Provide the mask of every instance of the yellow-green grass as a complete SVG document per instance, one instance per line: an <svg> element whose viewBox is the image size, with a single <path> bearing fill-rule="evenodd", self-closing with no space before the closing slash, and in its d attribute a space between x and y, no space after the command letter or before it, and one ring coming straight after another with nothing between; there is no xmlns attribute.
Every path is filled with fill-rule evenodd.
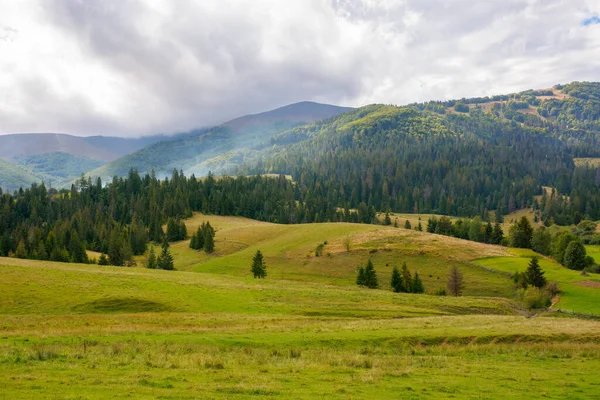
<svg viewBox="0 0 600 400"><path fill-rule="evenodd" d="M466 294L471 295L507 297L511 295L512 284L504 275L496 274L473 265L468 261L485 256L507 255L505 249L444 236L388 227L360 224L330 223L293 225L279 225L238 218L196 215L185 222L189 232L194 232L203 221L209 221L217 230L215 253L211 255L189 249L189 240L179 242L172 245L176 269L191 271L249 277L252 258L257 250L261 250L265 256L269 278L354 286L357 268L366 263L369 258L373 259L382 287L388 287L393 267L400 267L405 261L413 273L418 272L423 281L426 289L430 293L445 287L450 268L455 265L463 269L467 280ZM323 254L319 258L315 254L315 248L324 241ZM345 240L350 240L350 252L344 245Z"/></svg>
<svg viewBox="0 0 600 400"><path fill-rule="evenodd" d="M580 271L569 270L556 262L549 258L545 257L540 259L540 265L544 271L547 279L558 283L562 292L559 302L553 307L581 313L592 313L600 315L600 289L591 287L584 287L576 283L588 280L599 280L598 275L582 276ZM493 257L476 260L475 263L495 270L509 273L522 272L526 270L531 259L531 257L540 255L530 250L520 249L511 249L512 257Z"/></svg>
<svg viewBox="0 0 600 400"><path fill-rule="evenodd" d="M600 264L600 246L596 245L588 245L584 246L586 247L587 254L593 258L597 264Z"/></svg>
<svg viewBox="0 0 600 400"><path fill-rule="evenodd" d="M600 166L600 158L574 158L573 160L576 166L581 167L585 167L596 168Z"/></svg>
<svg viewBox="0 0 600 400"><path fill-rule="evenodd" d="M551 317L524 318L508 299L472 297L459 298L409 294L271 277L261 281L244 276L70 264L0 258L0 377L1 397L12 398L280 398L449 398L594 398L600 379L589 372L600 366L600 322Z"/></svg>

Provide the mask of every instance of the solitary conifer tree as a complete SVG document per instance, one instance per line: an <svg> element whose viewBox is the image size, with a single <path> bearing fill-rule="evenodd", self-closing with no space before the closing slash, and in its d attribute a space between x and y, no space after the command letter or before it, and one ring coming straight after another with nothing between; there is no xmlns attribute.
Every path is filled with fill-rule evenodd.
<svg viewBox="0 0 600 400"><path fill-rule="evenodd" d="M169 250L169 242L165 239L162 246L162 251L158 258L157 263L157 268L165 270L174 270L173 258Z"/></svg>
<svg viewBox="0 0 600 400"><path fill-rule="evenodd" d="M372 262L370 258L364 270L364 286L374 289L379 287L377 275Z"/></svg>
<svg viewBox="0 0 600 400"><path fill-rule="evenodd" d="M525 273L527 283L540 289L546 286L547 282L546 278L544 277L544 273L540 267L538 257L533 257L529 263L528 268Z"/></svg>
<svg viewBox="0 0 600 400"><path fill-rule="evenodd" d="M266 271L266 264L264 260L264 258L260 250L257 250L253 259L251 270L253 274L254 278L259 278L257 279L265 278L267 274Z"/></svg>

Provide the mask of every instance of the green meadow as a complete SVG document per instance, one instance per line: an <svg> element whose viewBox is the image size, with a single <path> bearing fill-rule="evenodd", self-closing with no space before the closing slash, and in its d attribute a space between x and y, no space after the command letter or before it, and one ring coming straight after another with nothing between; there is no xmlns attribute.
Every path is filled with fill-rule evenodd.
<svg viewBox="0 0 600 400"><path fill-rule="evenodd" d="M137 268L107 267L0 258L0 398L73 399L137 398L146 399L311 399L319 397L338 399L447 399L545 398L593 399L600 390L600 379L594 372L600 365L600 322L593 319L579 319L556 313L541 313L533 318L513 300L514 288L508 274L526 268L531 253L390 227L353 224L276 225L239 218L196 215L186 222L189 235L205 220L216 228L216 252L210 255L188 249L188 240L171 244L177 271L146 270L140 257ZM578 286L577 281L596 279L569 271L547 259L540 261L548 279L557 281L564 293L555 307L596 313L600 289ZM422 278L427 294L396 294L389 289L390 270L405 263ZM464 297L438 296L432 294L445 286L450 268L458 265L465 277ZM382 288L375 290L355 286L356 269L372 258ZM259 248L265 255L268 276L263 280L253 279L249 270L252 257ZM326 242L321 256L314 255L317 246Z"/></svg>

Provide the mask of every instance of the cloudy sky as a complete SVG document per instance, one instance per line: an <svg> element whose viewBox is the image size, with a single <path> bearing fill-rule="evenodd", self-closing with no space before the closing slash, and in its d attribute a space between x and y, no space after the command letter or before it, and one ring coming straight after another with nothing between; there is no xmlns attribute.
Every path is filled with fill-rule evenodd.
<svg viewBox="0 0 600 400"><path fill-rule="evenodd" d="M60 132L81 135L103 134L128 136L179 131L215 124L245 114L268 110L290 103L306 100L353 106L375 103L404 104L417 101L479 96L546 87L575 80L600 80L600 2L596 0L279 0L0 0L0 133L29 132Z"/></svg>

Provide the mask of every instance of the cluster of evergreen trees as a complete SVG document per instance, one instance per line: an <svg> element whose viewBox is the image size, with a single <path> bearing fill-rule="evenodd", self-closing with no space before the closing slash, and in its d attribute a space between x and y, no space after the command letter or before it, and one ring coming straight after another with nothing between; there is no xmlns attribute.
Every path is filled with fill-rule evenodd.
<svg viewBox="0 0 600 400"><path fill-rule="evenodd" d="M390 283L393 291L397 293L424 293L425 289L417 272L413 278L405 262L403 264L401 272L397 267L394 267L391 278ZM357 285L373 289L379 288L378 278L371 259L369 259L366 265L359 267L356 281Z"/></svg>
<svg viewBox="0 0 600 400"><path fill-rule="evenodd" d="M471 220L458 219L453 223L449 217L443 216L438 219L434 216L429 219L426 228L427 232L440 234L483 243L494 244L502 244L504 240L504 233L498 221L493 225L489 221L484 224L480 218L476 217Z"/></svg>
<svg viewBox="0 0 600 400"><path fill-rule="evenodd" d="M559 230L553 236L546 227L541 226L534 230L529 221L526 217L522 217L519 221L512 225L509 232L509 243L511 247L526 248L530 248L541 254L550 256L563 265L570 269L581 270L585 268L591 267L596 263L592 257L587 255L586 249L580 238L567 230Z"/></svg>
<svg viewBox="0 0 600 400"><path fill-rule="evenodd" d="M390 283L393 291L397 293L401 292L408 293L424 293L425 290L422 282L417 272L412 278L411 273L406 264L407 263L403 263L401 272L396 266L393 270Z"/></svg>
<svg viewBox="0 0 600 400"><path fill-rule="evenodd" d="M210 222L203 222L196 232L192 236L189 246L191 249L198 250L202 250L208 253L214 252L215 243L214 238L216 233L214 229L210 224Z"/></svg>
<svg viewBox="0 0 600 400"><path fill-rule="evenodd" d="M154 251L154 247L150 247L149 253L146 262L146 267L152 269L174 270L174 261L169 249L169 244L167 240L163 240L162 249L160 254L157 258Z"/></svg>

